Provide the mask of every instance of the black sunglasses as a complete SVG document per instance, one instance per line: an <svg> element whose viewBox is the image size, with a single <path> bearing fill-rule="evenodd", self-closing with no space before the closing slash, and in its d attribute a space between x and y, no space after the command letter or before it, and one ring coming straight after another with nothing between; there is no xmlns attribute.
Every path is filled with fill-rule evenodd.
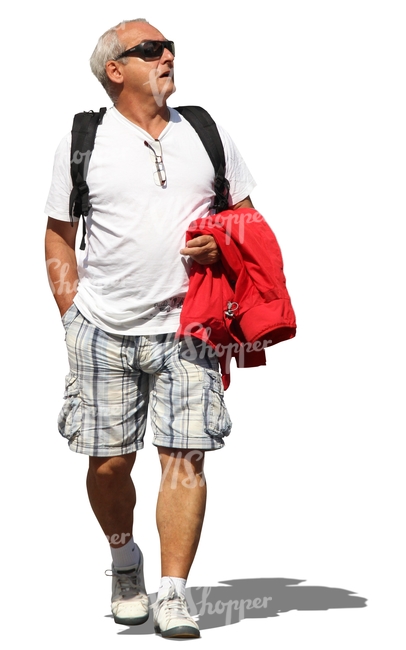
<svg viewBox="0 0 406 650"><path fill-rule="evenodd" d="M169 50L174 57L175 55L175 46L173 41L167 41L150 40L142 42L138 45L126 50L115 59L116 61L124 57L132 55L139 56L146 61L150 61L160 59L165 49Z"/></svg>

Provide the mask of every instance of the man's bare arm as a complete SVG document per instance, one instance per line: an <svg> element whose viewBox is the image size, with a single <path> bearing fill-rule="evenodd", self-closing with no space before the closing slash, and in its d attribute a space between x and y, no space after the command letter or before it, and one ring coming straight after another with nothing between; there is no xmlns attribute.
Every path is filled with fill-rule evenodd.
<svg viewBox="0 0 406 650"><path fill-rule="evenodd" d="M254 208L254 207L249 196L244 199L233 206L232 209L235 210L241 208Z"/></svg>
<svg viewBox="0 0 406 650"><path fill-rule="evenodd" d="M48 220L45 239L45 252L48 276L51 289L58 306L61 316L65 313L72 303L77 290L78 281L77 264L75 250L75 243L78 224L77 222L72 226L70 222L64 222L49 217Z"/></svg>
<svg viewBox="0 0 406 650"><path fill-rule="evenodd" d="M216 242L213 236L209 235L200 235L187 242L186 247L179 252L183 255L188 255L195 261L201 264L212 264L216 262L220 259L220 256ZM254 208L254 207L249 196L244 199L230 208L233 210L240 208Z"/></svg>

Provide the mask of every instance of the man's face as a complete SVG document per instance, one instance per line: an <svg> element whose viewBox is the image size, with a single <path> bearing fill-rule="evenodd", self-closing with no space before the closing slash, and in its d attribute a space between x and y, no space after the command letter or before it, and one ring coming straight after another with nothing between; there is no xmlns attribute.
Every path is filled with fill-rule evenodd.
<svg viewBox="0 0 406 650"><path fill-rule="evenodd" d="M165 100L175 91L174 76L174 57L168 49L164 49L160 60L146 61L139 56L129 56L126 65L121 64L121 68L125 86L139 95L147 97L153 96L158 106L162 106ZM117 27L117 33L125 51L144 41L151 40L167 40L154 26L145 23L126 23Z"/></svg>

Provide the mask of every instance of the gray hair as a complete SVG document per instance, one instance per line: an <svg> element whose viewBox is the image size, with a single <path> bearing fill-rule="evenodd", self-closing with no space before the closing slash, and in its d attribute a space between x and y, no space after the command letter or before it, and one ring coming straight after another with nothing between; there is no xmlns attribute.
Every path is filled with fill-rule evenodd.
<svg viewBox="0 0 406 650"><path fill-rule="evenodd" d="M107 61L116 59L124 50L123 44L119 41L118 31L124 24L137 22L149 24L148 21L142 18L123 21L122 22L106 31L99 39L90 59L90 66L93 73L100 82L113 102L117 100L115 86L108 77L105 69ZM128 62L127 58L120 59L124 65Z"/></svg>

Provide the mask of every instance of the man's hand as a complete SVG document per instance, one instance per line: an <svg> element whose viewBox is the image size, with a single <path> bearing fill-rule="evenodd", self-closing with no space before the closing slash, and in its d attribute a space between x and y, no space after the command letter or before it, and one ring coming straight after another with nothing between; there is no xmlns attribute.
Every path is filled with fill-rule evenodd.
<svg viewBox="0 0 406 650"><path fill-rule="evenodd" d="M200 235L188 241L185 248L180 251L181 254L190 256L193 260L201 264L212 264L220 260L220 252L213 236L209 235ZM239 208L254 208L254 207L249 196L230 208L230 209L235 210Z"/></svg>
<svg viewBox="0 0 406 650"><path fill-rule="evenodd" d="M213 236L209 235L200 235L188 241L185 248L181 249L180 253L183 255L187 255L200 264L212 264L220 260L220 256L219 249Z"/></svg>

